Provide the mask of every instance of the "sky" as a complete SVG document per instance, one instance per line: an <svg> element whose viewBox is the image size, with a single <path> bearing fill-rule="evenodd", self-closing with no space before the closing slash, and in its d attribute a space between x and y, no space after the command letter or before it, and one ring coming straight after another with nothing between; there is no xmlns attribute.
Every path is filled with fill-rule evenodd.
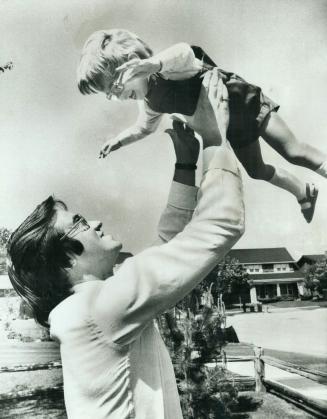
<svg viewBox="0 0 327 419"><path fill-rule="evenodd" d="M0 66L12 59L15 68L0 75L0 225L13 229L44 199L52 194L66 202L71 210L81 213L90 219L103 220L105 230L124 242L124 251L139 252L155 240L157 223L165 204L173 172L174 154L169 137L162 131L171 125L169 117L165 118L158 131L147 139L117 151L104 160L98 160L97 156L102 143L133 123L137 114L136 103L108 102L104 95L82 96L76 86L76 71L82 46L89 35L98 29L125 28L136 33L157 52L180 41L201 46L221 68L237 73L253 84L261 86L264 92L282 106L279 112L299 139L327 152L327 120L326 116L327 92L327 2L323 0L183 0L145 0L141 1L79 0L47 2L40 0L0 0ZM264 158L267 162L287 169L305 181L314 182L320 190L314 219L310 225L306 223L293 196L264 182L250 179L243 170L246 213L246 232L236 247L286 247L295 258L305 253L321 253L327 250L326 235L327 180L306 169L290 165L261 140Z"/></svg>

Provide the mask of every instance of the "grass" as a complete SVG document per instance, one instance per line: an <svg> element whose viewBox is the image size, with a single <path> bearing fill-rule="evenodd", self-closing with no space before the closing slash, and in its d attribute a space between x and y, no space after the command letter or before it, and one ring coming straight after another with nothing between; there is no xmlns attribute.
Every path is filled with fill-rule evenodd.
<svg viewBox="0 0 327 419"><path fill-rule="evenodd" d="M267 393L259 394L252 392L243 392L238 396L239 407L232 417L235 419L292 419L313 419L314 417L293 405L283 400L276 396ZM1 414L1 418L25 417L28 418L42 419L46 417L50 419L67 419L63 399L63 395L57 394L50 394L45 397L37 397L29 399L10 401L0 403Z"/></svg>
<svg viewBox="0 0 327 419"><path fill-rule="evenodd" d="M280 301L266 304L274 308L295 308L300 307L298 308L305 307L310 307L314 306L316 307L318 306L322 308L327 308L327 301L321 300L323 301L319 301L306 300L302 301Z"/></svg>
<svg viewBox="0 0 327 419"><path fill-rule="evenodd" d="M37 397L29 399L15 400L0 402L1 419L22 418L45 419L43 418L52 419L67 419L67 417L64 404L63 395L55 393L53 394L48 394L47 397Z"/></svg>
<svg viewBox="0 0 327 419"><path fill-rule="evenodd" d="M0 394L5 394L21 390L31 390L37 388L50 388L61 385L63 380L62 373L61 369L55 369L51 370L47 370L25 371L20 372L4 373L0 374Z"/></svg>
<svg viewBox="0 0 327 419"><path fill-rule="evenodd" d="M264 349L264 353L279 360L289 362L293 364L307 368L318 370L318 371L327 373L327 357L321 357L298 353L282 351L270 349ZM224 349L228 355L233 356L253 356L253 350L251 345L242 343L238 344L228 344Z"/></svg>
<svg viewBox="0 0 327 419"><path fill-rule="evenodd" d="M325 300L318 301L308 300L296 300L288 301L283 301L273 302L267 303L263 303L262 306L264 312L268 305L271 309L286 308L299 308L314 307L327 308L327 301ZM227 308L226 311L229 315L233 315L243 311L237 304L236 304L231 307ZM249 308L247 308L247 313L249 313Z"/></svg>
<svg viewBox="0 0 327 419"><path fill-rule="evenodd" d="M254 392L242 392L239 396L240 411L233 415L235 419L240 419L244 418L253 419L305 419L310 419L315 417L308 413L290 403L289 403L278 397L269 393L264 393L258 394Z"/></svg>
<svg viewBox="0 0 327 419"><path fill-rule="evenodd" d="M317 370L321 372L327 373L327 356L326 358L314 356L298 353L293 353L269 349L265 350L265 354L284 361L300 366L311 369Z"/></svg>

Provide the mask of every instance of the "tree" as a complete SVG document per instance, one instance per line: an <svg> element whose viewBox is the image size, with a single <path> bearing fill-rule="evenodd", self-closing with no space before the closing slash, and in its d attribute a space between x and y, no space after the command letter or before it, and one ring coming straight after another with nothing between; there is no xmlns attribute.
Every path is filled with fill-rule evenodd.
<svg viewBox="0 0 327 419"><path fill-rule="evenodd" d="M13 67L13 63L14 62L10 61L9 62L2 66L0 66L0 70L3 74L5 71L6 70L11 70Z"/></svg>
<svg viewBox="0 0 327 419"><path fill-rule="evenodd" d="M183 413L183 417L189 419L226 418L231 417L231 412L237 403L237 389L226 380L226 371L217 365L213 369L207 368L206 363L216 361L220 358L222 349L226 342L225 315L218 302L222 294L226 303L240 296L244 302L249 290L248 275L242 265L235 259L226 258L188 295L178 304L176 309L181 313L178 320L172 312L161 315L158 321L160 330L170 352L173 362L178 385Z"/></svg>
<svg viewBox="0 0 327 419"><path fill-rule="evenodd" d="M308 289L314 294L318 295L323 294L323 290L327 288L327 261L326 257L321 257L317 262L310 266L306 268L305 273L305 284Z"/></svg>
<svg viewBox="0 0 327 419"><path fill-rule="evenodd" d="M11 233L11 231L5 227L0 227L0 251L1 253L5 253L6 249L6 246L9 240Z"/></svg>
<svg viewBox="0 0 327 419"><path fill-rule="evenodd" d="M240 301L245 302L248 298L250 285L248 284L249 276L244 267L238 260L227 257L217 265L215 269L211 272L201 286L207 291L212 283L211 291L215 302L221 296L226 305L230 305L231 303Z"/></svg>
<svg viewBox="0 0 327 419"><path fill-rule="evenodd" d="M222 347L225 343L222 329L223 317L218 313L214 312L212 308L207 306L203 306L195 313L189 308L178 321L171 312L161 316L159 320L160 331L169 349L174 366L184 419L226 419L232 416L230 411L237 403L237 389L227 381L225 371L217 365L212 368L207 368L206 363L215 361L219 358Z"/></svg>

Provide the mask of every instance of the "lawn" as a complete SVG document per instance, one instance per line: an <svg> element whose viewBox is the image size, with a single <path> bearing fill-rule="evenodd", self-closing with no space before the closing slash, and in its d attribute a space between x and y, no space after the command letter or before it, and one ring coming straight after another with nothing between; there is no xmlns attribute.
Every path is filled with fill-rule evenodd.
<svg viewBox="0 0 327 419"><path fill-rule="evenodd" d="M304 301L282 301L266 304L274 308L283 308L310 307L315 307L320 306L318 307L326 308L327 306L327 301L317 301L308 300Z"/></svg>
<svg viewBox="0 0 327 419"><path fill-rule="evenodd" d="M239 403L245 407L242 410L242 414L238 413L233 416L236 418L261 419L312 419L316 416L313 416L301 409L290 403L289 403L278 397L269 393L258 394L254 392L241 392L239 398Z"/></svg>
<svg viewBox="0 0 327 419"><path fill-rule="evenodd" d="M327 356L325 357L316 356L300 353L289 352L271 349L264 349L264 354L273 357L282 361L284 361L303 367L316 370L327 373ZM241 343L239 344L229 344L224 348L228 356L253 356L253 350L251 345Z"/></svg>

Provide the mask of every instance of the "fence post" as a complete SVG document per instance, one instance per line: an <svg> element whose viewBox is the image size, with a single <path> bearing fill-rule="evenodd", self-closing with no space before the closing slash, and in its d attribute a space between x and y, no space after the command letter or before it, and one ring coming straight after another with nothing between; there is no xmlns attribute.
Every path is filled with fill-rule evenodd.
<svg viewBox="0 0 327 419"><path fill-rule="evenodd" d="M258 393L267 391L266 390L263 381L265 377L265 366L264 361L260 358L264 355L264 350L260 347L254 347L254 359L255 379L256 387L255 391Z"/></svg>

